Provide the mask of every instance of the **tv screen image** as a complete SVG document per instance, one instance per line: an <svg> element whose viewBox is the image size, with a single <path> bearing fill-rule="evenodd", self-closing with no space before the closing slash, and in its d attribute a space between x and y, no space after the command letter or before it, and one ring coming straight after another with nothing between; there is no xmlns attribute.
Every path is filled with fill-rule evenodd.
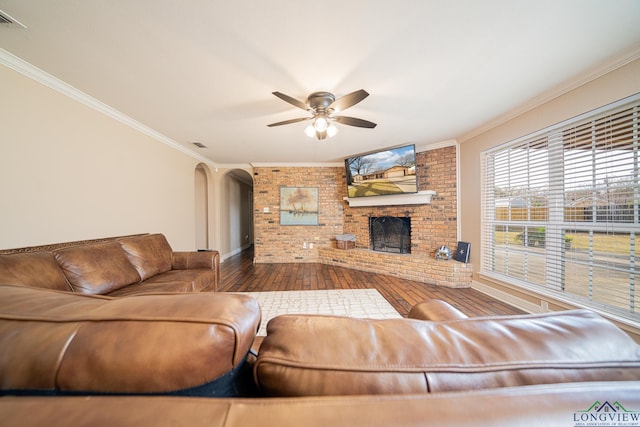
<svg viewBox="0 0 640 427"><path fill-rule="evenodd" d="M400 147L377 151L345 159L346 176L349 198L414 193L418 192L416 175L415 148L414 144Z"/></svg>

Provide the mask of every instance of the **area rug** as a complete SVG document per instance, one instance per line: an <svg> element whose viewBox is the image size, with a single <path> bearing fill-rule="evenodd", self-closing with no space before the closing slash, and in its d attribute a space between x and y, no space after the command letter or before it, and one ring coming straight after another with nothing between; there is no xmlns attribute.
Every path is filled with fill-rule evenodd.
<svg viewBox="0 0 640 427"><path fill-rule="evenodd" d="M258 301L262 311L262 322L257 336L266 336L266 326L269 320L279 315L288 314L316 314L378 319L397 318L402 317L376 289L358 289L356 290L324 290L290 291L246 292L239 292L254 297Z"/></svg>

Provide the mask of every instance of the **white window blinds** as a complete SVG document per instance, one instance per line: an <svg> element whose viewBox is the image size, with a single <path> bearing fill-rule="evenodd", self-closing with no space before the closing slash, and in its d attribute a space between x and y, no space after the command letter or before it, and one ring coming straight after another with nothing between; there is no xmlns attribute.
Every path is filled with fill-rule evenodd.
<svg viewBox="0 0 640 427"><path fill-rule="evenodd" d="M481 272L511 283L543 291L584 306L597 308L636 322L640 320L640 260L637 256L640 236L639 209L639 114L640 98L640 94L485 152L482 157L483 169L482 199L483 207Z"/></svg>

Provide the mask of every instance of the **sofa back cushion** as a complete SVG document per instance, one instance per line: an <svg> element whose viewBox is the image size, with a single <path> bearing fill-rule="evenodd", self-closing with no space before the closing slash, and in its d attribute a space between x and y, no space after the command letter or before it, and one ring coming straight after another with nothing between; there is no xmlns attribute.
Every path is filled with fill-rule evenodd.
<svg viewBox="0 0 640 427"><path fill-rule="evenodd" d="M112 242L75 246L56 250L54 254L57 261L75 292L85 294L104 294L120 288L140 281L140 277L134 267L129 261L119 242Z"/></svg>
<svg viewBox="0 0 640 427"><path fill-rule="evenodd" d="M142 280L146 280L156 275L170 270L172 266L172 249L163 234L152 234L139 237L126 238L119 241L129 260L136 269Z"/></svg>
<svg viewBox="0 0 640 427"><path fill-rule="evenodd" d="M44 251L39 252L8 254L0 255L0 284L7 284L52 289L57 290L70 291L71 287L51 252Z"/></svg>
<svg viewBox="0 0 640 427"><path fill-rule="evenodd" d="M402 319L374 320L327 316L284 315L272 319L267 326L268 333L261 346L255 368L256 381L265 393L277 396L432 393L566 382L640 380L640 346L613 324L587 309L531 315L486 317L437 322Z"/></svg>

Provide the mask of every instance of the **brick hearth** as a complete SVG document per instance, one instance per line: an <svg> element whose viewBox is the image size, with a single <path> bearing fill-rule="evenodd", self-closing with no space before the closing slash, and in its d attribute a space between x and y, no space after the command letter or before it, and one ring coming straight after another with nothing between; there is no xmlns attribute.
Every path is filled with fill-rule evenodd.
<svg viewBox="0 0 640 427"><path fill-rule="evenodd" d="M457 288L471 287L472 278L472 265L450 260L437 260L433 256L410 254L392 254L357 248L346 250L328 247L318 247L319 262L324 264L352 268L357 270L389 275L419 282L442 286Z"/></svg>

